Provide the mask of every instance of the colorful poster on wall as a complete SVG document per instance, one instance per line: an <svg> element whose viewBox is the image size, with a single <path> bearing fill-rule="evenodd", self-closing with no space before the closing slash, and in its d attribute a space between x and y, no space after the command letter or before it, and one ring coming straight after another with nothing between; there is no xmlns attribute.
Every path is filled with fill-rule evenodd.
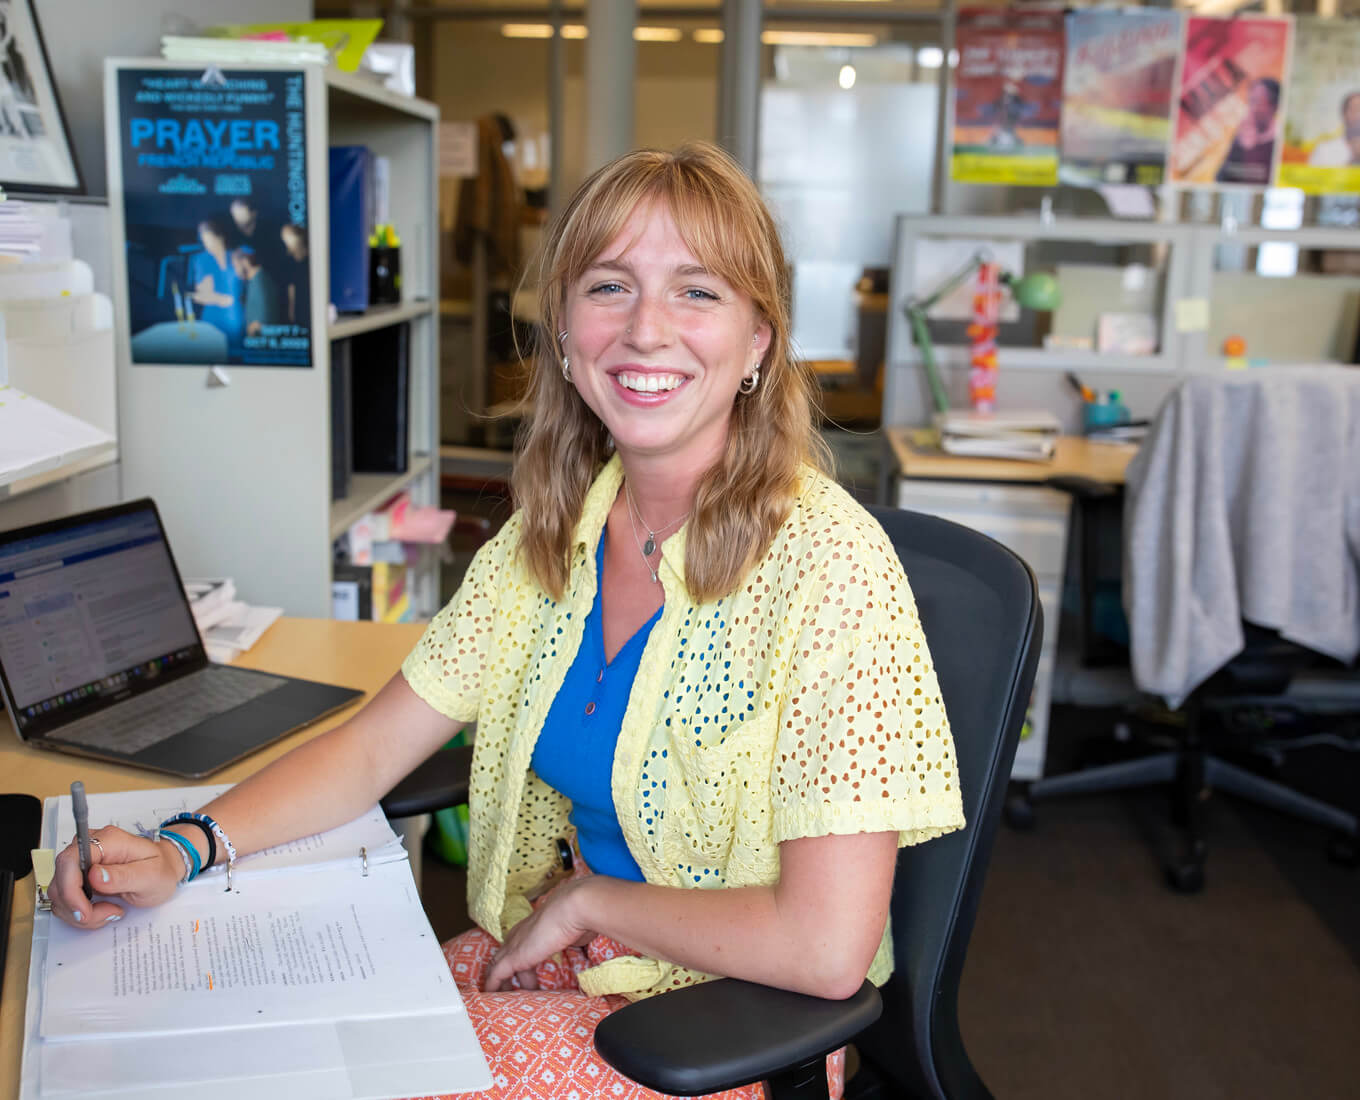
<svg viewBox="0 0 1360 1100"><path fill-rule="evenodd" d="M1306 18L1297 20L1284 130L1284 147L1278 175L1279 184L1318 194L1360 192L1360 25L1333 19Z"/></svg>
<svg viewBox="0 0 1360 1100"><path fill-rule="evenodd" d="M131 359L134 364L272 366L310 367L313 363L309 256L304 73L293 71L156 69L125 69L118 73L119 119Z"/></svg>
<svg viewBox="0 0 1360 1100"><path fill-rule="evenodd" d="M1026 12L1000 9L971 9L960 12L956 40L959 56L956 72L951 168L952 178L960 182L1049 186L1057 183L1059 124L1062 98L1063 18L1061 11Z"/></svg>
<svg viewBox="0 0 1360 1100"><path fill-rule="evenodd" d="M1144 9L1078 11L1067 14L1061 137L1061 181L1075 185L1122 184L1158 185L1163 182L1181 34L1181 15L1173 11Z"/></svg>
<svg viewBox="0 0 1360 1100"><path fill-rule="evenodd" d="M1291 19L1243 16L1229 19L1190 17L1186 20L1184 53L1178 94L1177 115L1169 166L1169 182L1186 186L1218 188L1240 186L1259 188L1270 185L1282 143L1280 123L1288 68Z"/></svg>

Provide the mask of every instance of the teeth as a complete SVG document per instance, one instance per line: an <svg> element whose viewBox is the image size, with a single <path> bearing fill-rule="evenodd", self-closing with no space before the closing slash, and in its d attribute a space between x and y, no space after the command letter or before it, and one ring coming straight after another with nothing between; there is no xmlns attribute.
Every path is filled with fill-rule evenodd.
<svg viewBox="0 0 1360 1100"><path fill-rule="evenodd" d="M657 392L667 392L678 387L683 380L682 376L675 374L643 374L631 372L625 372L617 376L619 383L626 388L636 392L652 393Z"/></svg>

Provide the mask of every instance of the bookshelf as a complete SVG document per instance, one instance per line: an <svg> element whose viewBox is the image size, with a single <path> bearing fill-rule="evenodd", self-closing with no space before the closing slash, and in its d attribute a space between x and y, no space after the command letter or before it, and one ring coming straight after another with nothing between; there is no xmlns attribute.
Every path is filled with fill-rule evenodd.
<svg viewBox="0 0 1360 1100"><path fill-rule="evenodd" d="M295 73L303 76L306 130L307 245L311 264L312 368L224 366L227 385L209 377L208 366L133 364L129 334L128 263L118 111L118 74L125 69L159 69L198 75L202 68L164 60L112 59L105 63L105 95L116 309L123 496L152 496L158 504L183 575L232 576L243 598L254 604L280 606L291 616L329 618L334 541L357 519L403 489L417 506L437 506L439 425L436 137L439 114L436 105L392 93L360 77L315 66L232 64L222 69ZM331 342L399 324L409 325L408 470L399 474L354 474L344 499L331 500ZM361 145L390 160L389 213L402 243L402 302L329 318L328 149L330 145ZM438 609L438 564L435 552L425 549L410 574L412 606L422 619Z"/></svg>

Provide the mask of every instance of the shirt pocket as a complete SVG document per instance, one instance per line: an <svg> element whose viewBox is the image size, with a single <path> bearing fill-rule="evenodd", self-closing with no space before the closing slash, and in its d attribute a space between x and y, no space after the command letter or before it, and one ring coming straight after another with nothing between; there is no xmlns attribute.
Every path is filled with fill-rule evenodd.
<svg viewBox="0 0 1360 1100"><path fill-rule="evenodd" d="M768 785L777 715L772 712L723 727L710 722L671 727L669 742L671 760L666 805L666 857L671 864L704 886L709 879L723 879L735 840L746 841L756 818L768 818Z"/></svg>

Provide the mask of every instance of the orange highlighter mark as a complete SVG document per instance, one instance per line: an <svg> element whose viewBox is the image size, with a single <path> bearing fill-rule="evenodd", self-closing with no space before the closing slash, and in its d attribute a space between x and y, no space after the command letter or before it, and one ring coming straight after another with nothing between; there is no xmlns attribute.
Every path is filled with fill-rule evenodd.
<svg viewBox="0 0 1360 1100"><path fill-rule="evenodd" d="M212 991L213 987L213 979L210 971L207 976L208 978L209 990Z"/></svg>

